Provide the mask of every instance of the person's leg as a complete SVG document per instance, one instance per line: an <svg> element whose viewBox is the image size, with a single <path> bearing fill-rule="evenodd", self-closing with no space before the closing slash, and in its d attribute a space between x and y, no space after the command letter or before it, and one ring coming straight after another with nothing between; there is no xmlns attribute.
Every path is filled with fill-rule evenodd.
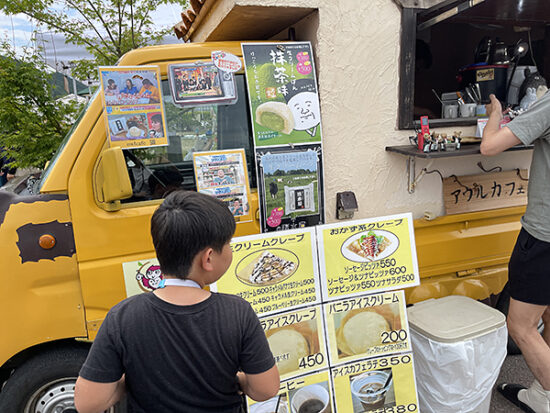
<svg viewBox="0 0 550 413"><path fill-rule="evenodd" d="M542 316L544 325L543 338L546 343L550 348L550 307L547 307L545 311Z"/></svg>
<svg viewBox="0 0 550 413"><path fill-rule="evenodd" d="M550 313L547 306L534 305L511 299L507 323L510 334L522 352L526 362L536 379L529 389L524 389L520 386L514 385L508 388L509 392L514 393L522 408L529 407L524 411L533 411L537 413L550 413L550 347L540 334L537 329L540 318L546 319Z"/></svg>
<svg viewBox="0 0 550 413"><path fill-rule="evenodd" d="M545 389L550 389L550 347L540 334L537 329L540 319L547 311L547 306L530 304L515 300L511 297L507 323L510 334L518 346L521 350L526 362L533 373Z"/></svg>

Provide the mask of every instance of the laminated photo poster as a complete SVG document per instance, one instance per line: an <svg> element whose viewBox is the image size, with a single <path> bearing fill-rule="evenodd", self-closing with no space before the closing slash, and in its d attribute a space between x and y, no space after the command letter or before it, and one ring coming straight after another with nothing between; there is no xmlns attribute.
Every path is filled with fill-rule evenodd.
<svg viewBox="0 0 550 413"><path fill-rule="evenodd" d="M280 393L268 401L258 403L248 399L250 413L291 413L419 412L404 293L403 289L420 284L411 213L390 216L234 238L231 243L233 262L224 276L210 288L215 291L238 295L249 302L258 315L281 376Z"/></svg>
<svg viewBox="0 0 550 413"><path fill-rule="evenodd" d="M100 67L99 72L108 139L111 147L119 146L125 149L164 146L168 145L168 138L162 96L159 67L155 66L117 67Z"/></svg>
<svg viewBox="0 0 550 413"><path fill-rule="evenodd" d="M324 224L324 190L323 177L321 115L312 49L310 42L285 42L281 43L243 43L242 47L251 114L258 179L258 192L260 204L260 219L262 232L300 228Z"/></svg>

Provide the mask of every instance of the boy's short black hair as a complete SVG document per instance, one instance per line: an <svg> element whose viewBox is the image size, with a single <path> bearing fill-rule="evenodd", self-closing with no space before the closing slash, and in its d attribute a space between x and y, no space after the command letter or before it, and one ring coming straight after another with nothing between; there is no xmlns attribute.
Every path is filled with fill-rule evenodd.
<svg viewBox="0 0 550 413"><path fill-rule="evenodd" d="M160 123L162 122L162 118L161 114L157 114L159 113L152 115L151 117L151 121L154 122Z"/></svg>
<svg viewBox="0 0 550 413"><path fill-rule="evenodd" d="M223 248L232 238L235 230L235 221L232 214L224 203L211 196L192 191L177 190L169 194L153 215L151 221L151 231L153 242L162 272L167 275L183 278L187 277L193 261L198 253L208 247L212 247L216 252L221 252Z"/></svg>

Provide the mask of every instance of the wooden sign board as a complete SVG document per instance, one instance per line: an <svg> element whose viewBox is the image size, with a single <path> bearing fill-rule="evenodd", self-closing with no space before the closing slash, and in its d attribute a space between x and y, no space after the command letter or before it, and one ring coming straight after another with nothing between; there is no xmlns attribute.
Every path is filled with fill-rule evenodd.
<svg viewBox="0 0 550 413"><path fill-rule="evenodd" d="M461 176L457 177L453 176L443 179L443 190L444 202L446 214L454 214L486 210L505 207L520 206L527 204L527 198L528 174L527 170L514 170L478 175Z"/></svg>

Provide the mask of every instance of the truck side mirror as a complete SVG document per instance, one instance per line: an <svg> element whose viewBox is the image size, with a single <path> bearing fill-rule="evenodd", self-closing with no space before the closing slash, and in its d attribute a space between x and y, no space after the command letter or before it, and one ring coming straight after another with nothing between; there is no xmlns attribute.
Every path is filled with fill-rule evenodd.
<svg viewBox="0 0 550 413"><path fill-rule="evenodd" d="M115 211L120 209L120 200L130 198L133 193L132 187L123 153L121 147L115 147L107 149L101 153L94 175L94 187L97 198L102 208L109 211Z"/></svg>

